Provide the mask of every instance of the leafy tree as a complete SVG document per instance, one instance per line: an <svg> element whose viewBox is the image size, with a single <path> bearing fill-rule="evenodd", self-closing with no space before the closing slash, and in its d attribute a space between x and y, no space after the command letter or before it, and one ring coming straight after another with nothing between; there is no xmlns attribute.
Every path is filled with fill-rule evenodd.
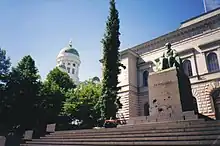
<svg viewBox="0 0 220 146"><path fill-rule="evenodd" d="M48 84L52 84L53 82L59 86L61 88L65 90L63 91L66 91L70 89L75 88L75 85L73 81L69 76L67 73L60 71L57 67L55 68L47 75L46 82L48 82Z"/></svg>
<svg viewBox="0 0 220 146"><path fill-rule="evenodd" d="M103 84L101 100L100 101L102 104L101 108L102 112L102 117L108 119L111 117L116 119L116 113L120 107L121 105L119 99L119 97L117 97L117 93L120 88L116 86L119 84L118 79L118 74L120 74L120 68L118 67L125 67L120 63L119 56L119 51L120 43L119 36L120 34L119 29L119 25L120 21L118 17L118 12L115 6L115 0L110 0L110 15L106 23L106 33L104 34L104 38L102 39L103 49L103 61L102 59L103 67L103 79L102 84Z"/></svg>
<svg viewBox="0 0 220 146"><path fill-rule="evenodd" d="M9 57L6 57L6 51L0 48L0 118L1 116L0 121L0 123L3 124L4 120L7 115L4 111L6 107L6 97L7 99L5 92L6 94L5 88L5 84L8 79L10 64L11 66L10 59ZM0 125L1 126L0 129L1 133L3 130L1 127L5 128L4 124L3 126Z"/></svg>
<svg viewBox="0 0 220 146"><path fill-rule="evenodd" d="M48 83L50 82L44 82L40 92L42 92L41 93L38 100L39 110L40 108L39 112L40 120L44 120L38 122L49 123L53 123L55 122L57 117L60 113L63 106L63 103L65 99L65 95L63 90L56 84L54 82Z"/></svg>
<svg viewBox="0 0 220 146"><path fill-rule="evenodd" d="M101 84L97 84L92 81L89 80L89 81L82 82L81 84L77 86L77 88L68 92L67 95L68 97L64 105L64 113L69 116L80 121L82 121L82 126L85 127L90 128L97 124L98 120L99 120L101 115L99 107L97 104L101 95Z"/></svg>
<svg viewBox="0 0 220 146"><path fill-rule="evenodd" d="M38 70L35 65L35 62L30 55L23 57L16 67L13 67L11 72L9 76L10 78L7 83L6 85L7 89L7 106L5 109L5 114L6 112L8 116L5 120L10 121L10 126L15 126L20 125L23 129L27 128L31 128L34 124L37 118L35 114L36 114L37 107L36 102L39 95L40 88L41 86L40 77L38 74Z"/></svg>
<svg viewBox="0 0 220 146"><path fill-rule="evenodd" d="M6 51L0 48L0 87L2 87L3 83L5 83L6 80L8 76L9 70L11 63L10 64L10 60L9 56L7 59L6 55Z"/></svg>
<svg viewBox="0 0 220 146"><path fill-rule="evenodd" d="M58 115L60 115L63 107L64 101L66 100L66 96L65 95L68 90L76 88L72 80L67 73L61 71L57 68L54 68L47 76L46 80L43 84L43 88L41 90L41 99L39 100L41 112L42 119L43 119L48 123L52 123L56 122Z"/></svg>

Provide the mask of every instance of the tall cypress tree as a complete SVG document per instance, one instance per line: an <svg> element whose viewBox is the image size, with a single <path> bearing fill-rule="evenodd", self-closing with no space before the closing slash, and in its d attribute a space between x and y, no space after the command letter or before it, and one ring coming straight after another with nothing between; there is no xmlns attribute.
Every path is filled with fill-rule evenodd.
<svg viewBox="0 0 220 146"><path fill-rule="evenodd" d="M102 40L103 48L103 61L102 59L103 67L103 79L102 84L103 84L101 100L101 107L102 117L106 119L107 119L111 118L109 117L116 118L116 112L117 112L121 105L119 101L119 97L117 97L117 93L120 88L116 86L119 84L118 79L118 75L120 71L119 67L123 65L119 62L119 52L120 42L119 37L120 33L119 30L120 24L119 15L115 5L115 0L110 0L110 14L108 17L106 24L106 31Z"/></svg>

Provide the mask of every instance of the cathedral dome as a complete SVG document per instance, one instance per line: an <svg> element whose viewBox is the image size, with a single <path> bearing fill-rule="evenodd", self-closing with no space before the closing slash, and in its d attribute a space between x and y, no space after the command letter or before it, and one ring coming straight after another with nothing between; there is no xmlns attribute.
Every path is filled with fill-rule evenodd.
<svg viewBox="0 0 220 146"><path fill-rule="evenodd" d="M65 48L64 49L65 53L69 53L73 54L77 56L79 56L79 54L77 50L73 48L67 47Z"/></svg>
<svg viewBox="0 0 220 146"><path fill-rule="evenodd" d="M78 78L79 71L79 67L81 63L78 51L73 47L72 46L72 42L70 41L68 46L64 47L59 53L56 59L56 66L61 70L67 73L73 80L76 85L79 83L79 76Z"/></svg>
<svg viewBox="0 0 220 146"><path fill-rule="evenodd" d="M68 55L73 55L79 57L79 55L78 51L74 48L72 46L72 42L70 41L68 46L63 48L60 52L58 56L59 57L60 56L64 56L65 54Z"/></svg>

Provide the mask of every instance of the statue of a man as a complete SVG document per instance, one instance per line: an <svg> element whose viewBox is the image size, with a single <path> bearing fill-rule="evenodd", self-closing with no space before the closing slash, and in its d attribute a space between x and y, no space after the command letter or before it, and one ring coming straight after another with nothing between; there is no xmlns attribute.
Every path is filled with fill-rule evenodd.
<svg viewBox="0 0 220 146"><path fill-rule="evenodd" d="M171 48L171 44L170 43L166 43L166 45L165 45L167 49L166 52L163 53L162 60L162 69L166 69L174 66L175 59L174 54L174 52Z"/></svg>
<svg viewBox="0 0 220 146"><path fill-rule="evenodd" d="M162 70L165 69L173 67L176 67L181 69L182 65L182 64L181 60L176 51L176 50L171 49L171 45L170 43L166 43L166 45L165 45L167 48L166 52L164 52L162 57L160 61L161 63L161 68Z"/></svg>

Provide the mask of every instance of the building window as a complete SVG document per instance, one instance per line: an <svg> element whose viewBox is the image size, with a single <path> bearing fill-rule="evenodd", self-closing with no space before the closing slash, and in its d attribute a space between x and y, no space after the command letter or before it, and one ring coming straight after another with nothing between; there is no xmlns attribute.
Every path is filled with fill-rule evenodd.
<svg viewBox="0 0 220 146"><path fill-rule="evenodd" d="M216 53L212 52L213 53L209 53L206 58L207 62L208 73L209 72L214 72L219 70L219 65Z"/></svg>
<svg viewBox="0 0 220 146"><path fill-rule="evenodd" d="M70 63L67 64L70 65Z"/></svg>
<svg viewBox="0 0 220 146"><path fill-rule="evenodd" d="M149 106L148 102L144 104L144 116L149 116Z"/></svg>
<svg viewBox="0 0 220 146"><path fill-rule="evenodd" d="M149 72L148 71L144 71L143 74L143 86L146 86L144 87L148 86L148 78Z"/></svg>
<svg viewBox="0 0 220 146"><path fill-rule="evenodd" d="M75 67L75 63L73 63L74 68Z"/></svg>
<svg viewBox="0 0 220 146"><path fill-rule="evenodd" d="M72 68L72 74L75 74L75 70L76 69Z"/></svg>
<svg viewBox="0 0 220 146"><path fill-rule="evenodd" d="M186 75L190 77L190 76L194 75L192 73L192 69L190 60L184 60L183 64L183 68Z"/></svg>
<svg viewBox="0 0 220 146"><path fill-rule="evenodd" d="M67 67L67 72L70 73L70 69L71 68Z"/></svg>

